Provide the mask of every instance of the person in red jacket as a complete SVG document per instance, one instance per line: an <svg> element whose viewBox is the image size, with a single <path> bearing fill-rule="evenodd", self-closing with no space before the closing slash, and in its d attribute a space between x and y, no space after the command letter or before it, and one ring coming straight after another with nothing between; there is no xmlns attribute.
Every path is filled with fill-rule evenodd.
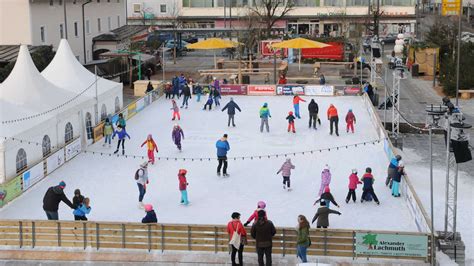
<svg viewBox="0 0 474 266"><path fill-rule="evenodd" d="M243 265L243 259L242 252L243 254L245 240L243 240L247 238L247 233L245 229L240 220L240 213L236 212L234 212L231 216L232 220L228 223L227 227L227 231L229 235L229 241L232 241L235 232L239 235L241 240L237 247L234 246L234 243L231 243L232 252L231 253L231 261L233 266L236 265ZM237 252L238 254L238 258L239 264L237 264L235 260L236 254Z"/></svg>
<svg viewBox="0 0 474 266"><path fill-rule="evenodd" d="M306 101L297 95L295 95L293 99L293 103L295 112L295 116L299 119L301 119L299 111L299 103L302 102L306 102Z"/></svg>
<svg viewBox="0 0 474 266"><path fill-rule="evenodd" d="M338 113L336 107L332 104L330 104L330 106L327 111L327 115L328 119L330 122L330 135L334 134L333 133L333 126L335 126L335 132L337 136L339 136L338 131L338 120L339 122Z"/></svg>
<svg viewBox="0 0 474 266"><path fill-rule="evenodd" d="M356 195L355 190L357 189L357 185L362 183L357 175L357 169L352 169L352 173L349 177L349 191L346 198L346 203L348 203L351 197L352 197L354 204L356 201Z"/></svg>
<svg viewBox="0 0 474 266"><path fill-rule="evenodd" d="M295 121L295 116L293 116L293 112L290 111L288 114L288 117L287 115L286 120L288 120L288 132L290 132L290 130L294 133L296 133L295 129L295 125L293 124L295 124L294 119Z"/></svg>
<svg viewBox="0 0 474 266"><path fill-rule="evenodd" d="M346 131L348 134L350 129L353 134L354 132L354 124L356 123L356 119L354 113L353 115L352 109L349 109L349 110L345 118L346 124L347 124L346 129Z"/></svg>
<svg viewBox="0 0 474 266"><path fill-rule="evenodd" d="M156 144L151 134L149 134L146 140L142 143L141 147L143 147L146 143L147 147L147 150L148 162L151 162L153 165L155 161L154 151L156 151L158 154L158 149Z"/></svg>
<svg viewBox="0 0 474 266"><path fill-rule="evenodd" d="M186 178L187 170L183 169L180 169L178 173L179 187L180 193L181 191L181 204L186 205L188 205L189 204L187 192L187 186L189 185Z"/></svg>
<svg viewBox="0 0 474 266"><path fill-rule="evenodd" d="M281 74L279 78L278 84L284 85L287 84L287 80L285 76L286 75Z"/></svg>

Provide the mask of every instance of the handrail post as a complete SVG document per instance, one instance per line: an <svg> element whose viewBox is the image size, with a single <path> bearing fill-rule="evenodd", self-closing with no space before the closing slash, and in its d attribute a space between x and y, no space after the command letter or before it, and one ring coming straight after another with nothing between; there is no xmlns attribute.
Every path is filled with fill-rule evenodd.
<svg viewBox="0 0 474 266"><path fill-rule="evenodd" d="M327 256L327 229L323 229L324 233L324 256Z"/></svg>
<svg viewBox="0 0 474 266"><path fill-rule="evenodd" d="M126 235L125 224L122 224L122 248L124 248L125 250L126 246Z"/></svg>
<svg viewBox="0 0 474 266"><path fill-rule="evenodd" d="M215 253L219 252L218 251L218 239L217 241L218 234L218 230L216 225L214 228L215 245Z"/></svg>
<svg viewBox="0 0 474 266"><path fill-rule="evenodd" d="M151 244L152 246L151 240L152 242L151 237L151 224L147 224L148 234L148 251L151 252Z"/></svg>
<svg viewBox="0 0 474 266"><path fill-rule="evenodd" d="M283 244L283 251L282 256L285 257L286 253L285 255L286 251L286 238L285 229L283 228L282 230L283 234L282 232Z"/></svg>
<svg viewBox="0 0 474 266"><path fill-rule="evenodd" d="M190 252L192 248L191 247L191 243L192 245L191 240L191 226L188 225L188 249Z"/></svg>
<svg viewBox="0 0 474 266"><path fill-rule="evenodd" d="M36 239L35 228L35 221L32 221L32 248L36 247L35 246Z"/></svg>
<svg viewBox="0 0 474 266"><path fill-rule="evenodd" d="M60 222L57 222L57 235L58 247L61 247L61 226Z"/></svg>
<svg viewBox="0 0 474 266"><path fill-rule="evenodd" d="M352 231L353 244L352 246L353 260L355 260L355 255L356 257L355 253L356 239L356 235L355 231Z"/></svg>
<svg viewBox="0 0 474 266"><path fill-rule="evenodd" d="M20 248L22 248L23 244L23 225L22 221L19 221L19 240Z"/></svg>
<svg viewBox="0 0 474 266"><path fill-rule="evenodd" d="M84 251L87 247L87 223L83 223L83 237Z"/></svg>
<svg viewBox="0 0 474 266"><path fill-rule="evenodd" d="M165 233L164 226L162 223L161 228L161 247L162 253L164 252L165 244L165 239L164 241Z"/></svg>
<svg viewBox="0 0 474 266"><path fill-rule="evenodd" d="M99 232L99 223L96 223L96 248L98 251L100 247Z"/></svg>

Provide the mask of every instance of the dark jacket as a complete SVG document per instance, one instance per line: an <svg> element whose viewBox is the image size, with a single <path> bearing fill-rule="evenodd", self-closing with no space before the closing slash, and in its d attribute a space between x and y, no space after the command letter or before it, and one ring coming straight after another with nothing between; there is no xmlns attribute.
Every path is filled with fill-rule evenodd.
<svg viewBox="0 0 474 266"><path fill-rule="evenodd" d="M328 227L329 225L329 221L328 217L330 213L338 214L341 215L341 213L337 211L333 210L330 209L324 206L325 207L320 207L315 215L312 220L312 224L313 223L317 220L317 226L321 226Z"/></svg>
<svg viewBox="0 0 474 266"><path fill-rule="evenodd" d="M213 91L213 97L220 97L220 93L219 90L215 89Z"/></svg>
<svg viewBox="0 0 474 266"><path fill-rule="evenodd" d="M241 110L239 106L233 101L231 100L230 102L226 104L222 110L223 111L225 111L227 108L227 113L230 115L234 115L236 113L235 109L239 110L240 113L241 111Z"/></svg>
<svg viewBox="0 0 474 266"><path fill-rule="evenodd" d="M365 173L362 178L363 186L363 190L369 189L373 189L373 185L374 181L373 175L370 173Z"/></svg>
<svg viewBox="0 0 474 266"><path fill-rule="evenodd" d="M258 221L254 223L251 229L251 233L252 237L256 240L256 246L257 248L261 248L272 247L272 239L275 234L276 234L276 230L273 224L270 220L260 219Z"/></svg>
<svg viewBox="0 0 474 266"><path fill-rule="evenodd" d="M393 181L400 182L401 182L401 179L404 174L405 174L404 171L405 170L398 170L393 177Z"/></svg>
<svg viewBox="0 0 474 266"><path fill-rule="evenodd" d="M189 96L190 98L191 94L191 91L189 86L188 85L184 85L183 88L182 94L185 96Z"/></svg>
<svg viewBox="0 0 474 266"><path fill-rule="evenodd" d="M157 223L157 217L155 212L153 211L155 210L150 210L152 211L146 212L146 216L142 219L142 223Z"/></svg>
<svg viewBox="0 0 474 266"><path fill-rule="evenodd" d="M286 117L286 121L287 119L289 123L295 122L293 121L296 119L294 115L289 115Z"/></svg>
<svg viewBox="0 0 474 266"><path fill-rule="evenodd" d="M316 113L316 115L319 111L319 107L318 105L314 100L313 98L310 103L308 105L308 109L309 113Z"/></svg>
<svg viewBox="0 0 474 266"><path fill-rule="evenodd" d="M317 203L321 201L322 200L329 201L333 203L334 205L338 206L337 202L334 199L333 195L329 192L325 192L321 195L320 199L319 199L314 203Z"/></svg>
<svg viewBox="0 0 474 266"><path fill-rule="evenodd" d="M76 209L79 208L82 204L84 200L84 196L82 195L78 195L80 196L74 196L73 199L73 205L74 207L72 208Z"/></svg>
<svg viewBox="0 0 474 266"><path fill-rule="evenodd" d="M203 89L202 88L200 85L196 85L195 87L194 85L194 93L197 94L202 94Z"/></svg>
<svg viewBox="0 0 474 266"><path fill-rule="evenodd" d="M150 92L154 90L153 86L150 82L147 86L146 93Z"/></svg>
<svg viewBox="0 0 474 266"><path fill-rule="evenodd" d="M63 189L59 186L55 186L49 188L44 196L43 201L43 210L47 211L56 212L57 212L59 207L59 203L62 201L66 204L71 208L74 209L74 207L70 200L68 199L64 193Z"/></svg>

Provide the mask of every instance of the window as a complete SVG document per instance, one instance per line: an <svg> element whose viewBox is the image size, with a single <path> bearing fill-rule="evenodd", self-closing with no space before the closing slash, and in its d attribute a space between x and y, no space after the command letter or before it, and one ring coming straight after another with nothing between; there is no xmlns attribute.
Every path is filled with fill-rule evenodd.
<svg viewBox="0 0 474 266"><path fill-rule="evenodd" d="M54 0L50 0L49 3L50 6L53 6L54 4Z"/></svg>
<svg viewBox="0 0 474 266"><path fill-rule="evenodd" d="M63 24L60 24L59 27L60 34L60 38L63 39L64 37L64 29Z"/></svg>
<svg viewBox="0 0 474 266"><path fill-rule="evenodd" d="M347 6L368 6L370 2L368 1L370 0L346 0Z"/></svg>
<svg viewBox="0 0 474 266"><path fill-rule="evenodd" d="M167 11L166 4L161 4L160 7L160 12L162 13L166 13Z"/></svg>
<svg viewBox="0 0 474 266"><path fill-rule="evenodd" d="M106 106L104 103L101 108L101 121L105 120L107 117L107 113Z"/></svg>
<svg viewBox="0 0 474 266"><path fill-rule="evenodd" d="M414 1L410 0L383 0L383 5L394 6L409 6L414 5Z"/></svg>
<svg viewBox="0 0 474 266"><path fill-rule="evenodd" d="M43 44L45 41L45 28L46 27L42 26L40 28L40 39Z"/></svg>
<svg viewBox="0 0 474 266"><path fill-rule="evenodd" d="M89 34L90 34L90 29L89 20L86 20L86 33Z"/></svg>
<svg viewBox="0 0 474 266"><path fill-rule="evenodd" d="M21 172L27 168L27 156L25 150L22 148L20 148L17 153L16 160L16 173L20 173Z"/></svg>
<svg viewBox="0 0 474 266"><path fill-rule="evenodd" d="M92 119L91 115L88 111L86 114L85 123L86 127L87 139L92 139L93 137Z"/></svg>
<svg viewBox="0 0 474 266"><path fill-rule="evenodd" d="M320 0L293 0L293 2L294 6L299 7L316 7L320 6ZM351 0L346 0L349 1Z"/></svg>
<svg viewBox="0 0 474 266"><path fill-rule="evenodd" d="M98 25L98 32L101 32L101 19L99 18L97 19Z"/></svg>
<svg viewBox="0 0 474 266"><path fill-rule="evenodd" d="M133 4L133 9L134 13L140 13L141 11L141 4Z"/></svg>
<svg viewBox="0 0 474 266"><path fill-rule="evenodd" d="M107 21L108 27L109 32L112 28L111 23L111 17L108 17Z"/></svg>
<svg viewBox="0 0 474 266"><path fill-rule="evenodd" d="M324 0L324 5L327 6L341 6L343 5L343 1L341 0Z"/></svg>
<svg viewBox="0 0 474 266"><path fill-rule="evenodd" d="M87 58L87 60L90 60L90 50L87 50L86 54Z"/></svg>
<svg viewBox="0 0 474 266"><path fill-rule="evenodd" d="M78 22L74 22L74 36L77 37L78 37Z"/></svg>
<svg viewBox="0 0 474 266"><path fill-rule="evenodd" d="M224 7L224 5L228 7L231 5L233 6L231 7L243 7L248 6L249 2L248 0L218 0L217 2L217 6L220 7Z"/></svg>
<svg viewBox="0 0 474 266"><path fill-rule="evenodd" d="M51 143L50 139L48 135L45 135L43 138L42 143L42 147L43 157L45 157L51 153Z"/></svg>
<svg viewBox="0 0 474 266"><path fill-rule="evenodd" d="M120 27L120 16L117 16L117 27Z"/></svg>
<svg viewBox="0 0 474 266"><path fill-rule="evenodd" d="M115 113L118 113L120 110L120 100L118 96L115 98Z"/></svg>
<svg viewBox="0 0 474 266"><path fill-rule="evenodd" d="M73 139L73 127L71 123L69 122L68 122L65 127L65 142L66 144L72 141Z"/></svg>
<svg viewBox="0 0 474 266"><path fill-rule="evenodd" d="M214 1L212 0L183 0L183 7L214 7Z"/></svg>

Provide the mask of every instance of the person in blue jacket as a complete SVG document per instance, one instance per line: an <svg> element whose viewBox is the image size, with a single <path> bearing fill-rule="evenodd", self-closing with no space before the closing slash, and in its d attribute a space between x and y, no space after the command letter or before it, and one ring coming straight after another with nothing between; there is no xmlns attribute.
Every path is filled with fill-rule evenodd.
<svg viewBox="0 0 474 266"><path fill-rule="evenodd" d="M227 168L228 164L227 159L227 153L230 149L230 146L228 140L227 142L228 136L229 135L225 134L224 134L222 138L216 142L217 154L219 165L218 163L217 171L217 175L220 176L220 174L222 166L223 166L223 176L228 177Z"/></svg>
<svg viewBox="0 0 474 266"><path fill-rule="evenodd" d="M398 170L399 162L402 158L400 155L396 155L395 158L392 158L388 167L387 171L387 175L385 184L391 188L392 188L392 181L395 176L396 175Z"/></svg>
<svg viewBox="0 0 474 266"><path fill-rule="evenodd" d="M116 152L115 150L114 154L117 154L119 150L120 144L122 145L122 155L126 154L125 153L124 145L125 141L125 137L128 137L130 140L130 137L124 127L123 129L121 125L118 125L112 136L112 138L113 140L116 134L118 137L118 142Z"/></svg>
<svg viewBox="0 0 474 266"><path fill-rule="evenodd" d="M179 79L176 75L174 78L173 76L172 83L172 92L173 96L172 99L174 99L176 95L179 100L180 96L179 91L180 87L180 84Z"/></svg>
<svg viewBox="0 0 474 266"><path fill-rule="evenodd" d="M151 204L147 204L144 206L146 214L144 218L142 219L142 223L157 223L157 217L155 211L154 212L153 207Z"/></svg>
<svg viewBox="0 0 474 266"><path fill-rule="evenodd" d="M223 111L225 111L227 108L228 118L228 126L229 128L232 120L232 126L235 127L234 118L235 112L236 114L236 108L240 113L241 111L241 110L239 106L235 103L232 97L231 97L229 102L226 104L222 110Z"/></svg>
<svg viewBox="0 0 474 266"><path fill-rule="evenodd" d="M209 112L212 108L213 100L212 93L210 93L210 94L207 101L206 102L204 106L203 110L206 110L206 107L209 106Z"/></svg>
<svg viewBox="0 0 474 266"><path fill-rule="evenodd" d="M73 211L75 221L76 220L81 220L86 221L88 220L86 216L86 214L89 214L91 210L90 203L90 199L86 197L80 205Z"/></svg>

